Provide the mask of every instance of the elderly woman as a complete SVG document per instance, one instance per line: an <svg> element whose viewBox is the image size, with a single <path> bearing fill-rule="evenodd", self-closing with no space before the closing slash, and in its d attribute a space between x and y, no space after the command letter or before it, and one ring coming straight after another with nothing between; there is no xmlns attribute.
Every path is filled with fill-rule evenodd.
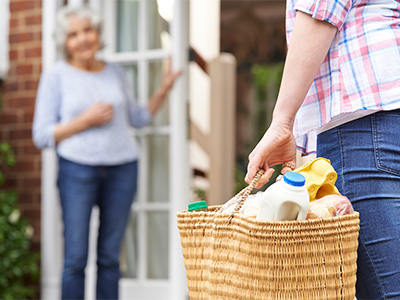
<svg viewBox="0 0 400 300"><path fill-rule="evenodd" d="M57 44L65 54L65 58L43 73L40 82L37 96L33 127L33 141L38 148L55 147L59 160L58 186L61 202L64 227L64 267L62 277L62 299L84 299L84 274L88 253L88 244L89 224L92 207L98 205L100 212L97 261L98 270L97 283L97 299L118 299L119 261L120 245L136 190L138 163L138 147L130 135L131 126L138 128L147 125L163 103L167 94L180 72L171 72L170 65L164 74L161 87L151 98L147 107L141 107L136 105L121 67L96 59L96 54L102 45L100 34L100 18L86 7L66 8L60 10L57 16L58 29L56 33Z"/></svg>

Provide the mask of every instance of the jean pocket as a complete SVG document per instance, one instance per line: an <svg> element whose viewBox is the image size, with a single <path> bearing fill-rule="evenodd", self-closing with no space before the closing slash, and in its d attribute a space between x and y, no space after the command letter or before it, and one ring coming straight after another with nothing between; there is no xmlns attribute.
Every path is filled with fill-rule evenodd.
<svg viewBox="0 0 400 300"><path fill-rule="evenodd" d="M400 176L400 110L380 112L371 116L373 132L374 144L375 161L377 169L394 175Z"/></svg>

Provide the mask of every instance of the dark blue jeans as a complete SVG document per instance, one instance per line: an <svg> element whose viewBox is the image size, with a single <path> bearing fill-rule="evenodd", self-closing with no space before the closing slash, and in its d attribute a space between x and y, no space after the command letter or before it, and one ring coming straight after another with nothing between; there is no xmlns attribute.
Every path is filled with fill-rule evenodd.
<svg viewBox="0 0 400 300"><path fill-rule="evenodd" d="M339 173L336 185L341 193L350 199L355 210L360 213L360 227L356 295L358 300L367 299L400 299L400 110L379 112L334 128L318 135L317 146L317 156L330 159L334 169Z"/></svg>
<svg viewBox="0 0 400 300"><path fill-rule="evenodd" d="M85 270L88 254L89 223L92 209L94 205L98 205L100 213L100 222L98 236L97 259L97 287L96 291L97 299L118 299L118 282L120 277L119 262L120 247L137 186L137 162L128 163L116 166L89 166L78 164L59 157L58 187L60 194L64 227L64 267L62 277L62 299L84 299L84 292Z"/></svg>

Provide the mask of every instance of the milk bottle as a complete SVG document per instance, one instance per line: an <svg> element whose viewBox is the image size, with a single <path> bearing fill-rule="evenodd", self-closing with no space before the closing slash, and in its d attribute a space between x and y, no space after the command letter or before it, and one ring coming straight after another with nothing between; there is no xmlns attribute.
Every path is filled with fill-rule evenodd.
<svg viewBox="0 0 400 300"><path fill-rule="evenodd" d="M257 220L273 221L292 220L302 220L306 219L309 203L309 195L305 186L305 178L302 174L294 172L287 172L283 177L283 179L272 184L264 193L260 201L260 205L257 216Z"/></svg>

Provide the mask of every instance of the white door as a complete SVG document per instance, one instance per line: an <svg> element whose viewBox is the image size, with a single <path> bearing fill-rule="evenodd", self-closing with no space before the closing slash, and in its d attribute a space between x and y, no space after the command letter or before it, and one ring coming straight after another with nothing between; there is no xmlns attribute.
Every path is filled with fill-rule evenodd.
<svg viewBox="0 0 400 300"><path fill-rule="evenodd" d="M141 150L139 173L138 192L132 210L131 220L126 233L122 256L122 264L123 278L120 285L121 299L176 299L185 295L183 270L179 266L179 257L173 258L180 254L179 241L175 238L176 230L174 207L180 207L178 192L173 190L174 182L181 181L183 177L175 173L179 171L172 162L177 154L182 160L179 164L181 169L188 169L186 135L181 129L174 131L174 123L187 121L186 110L176 111L174 107L186 107L186 102L184 80L181 79L180 87L184 92L179 94L177 85L169 100L155 118L152 124L145 129L133 131L133 135L139 142ZM178 62L177 51L172 52L172 44L187 50L185 43L188 39L180 33L182 25L171 27L173 10L182 14L188 1L148 0L118 0L116 1L102 1L102 8L104 13L106 34L106 46L104 53L106 61L122 63L140 104L146 105L149 98L160 86L164 63L170 54L176 66L188 64L181 58ZM174 138L183 144L174 154L169 152L177 147L172 145ZM180 188L179 194L189 191L186 187ZM171 32L173 27L179 29L175 33ZM188 201L189 193L186 193L187 197L183 204ZM172 199L177 196L175 206ZM186 175L186 183L179 183L189 185Z"/></svg>
<svg viewBox="0 0 400 300"><path fill-rule="evenodd" d="M176 212L185 208L190 196L190 178L188 158L187 121L187 71L175 84L168 101L157 115L151 125L141 130L132 130L132 137L138 140L141 150L139 169L138 191L132 210L131 219L126 233L121 262L123 277L120 283L120 298L140 300L150 299L181 300L188 298L182 255L176 223ZM168 57L172 57L174 69L188 67L188 0L69 0L70 5L87 2L104 16L104 34L106 46L101 55L108 61L122 64L139 103L145 105L151 95L160 85L163 65ZM47 273L43 274L44 282L42 286L49 299L55 294L55 283L49 279L60 271L60 255L53 255L48 258L55 261L44 262L42 267ZM54 219L56 207L48 201L55 193L51 183L44 185L43 195L44 213L42 227L48 226ZM48 21L53 17L56 6L51 0L43 0L44 21L49 27L44 29L49 37L54 28L54 21ZM48 230L47 235L43 237L43 249L47 253L51 253L50 249L60 251L60 240L57 236L57 230ZM54 160L44 154L44 163L43 178L52 179L55 173L52 167ZM44 39L44 53L52 52L49 40ZM90 259L89 255L89 270L95 271L94 259ZM48 282L50 283L53 293L46 293ZM93 286L93 280L89 280L88 284ZM91 228L96 229L96 220ZM89 293L89 298L93 297L93 293Z"/></svg>

